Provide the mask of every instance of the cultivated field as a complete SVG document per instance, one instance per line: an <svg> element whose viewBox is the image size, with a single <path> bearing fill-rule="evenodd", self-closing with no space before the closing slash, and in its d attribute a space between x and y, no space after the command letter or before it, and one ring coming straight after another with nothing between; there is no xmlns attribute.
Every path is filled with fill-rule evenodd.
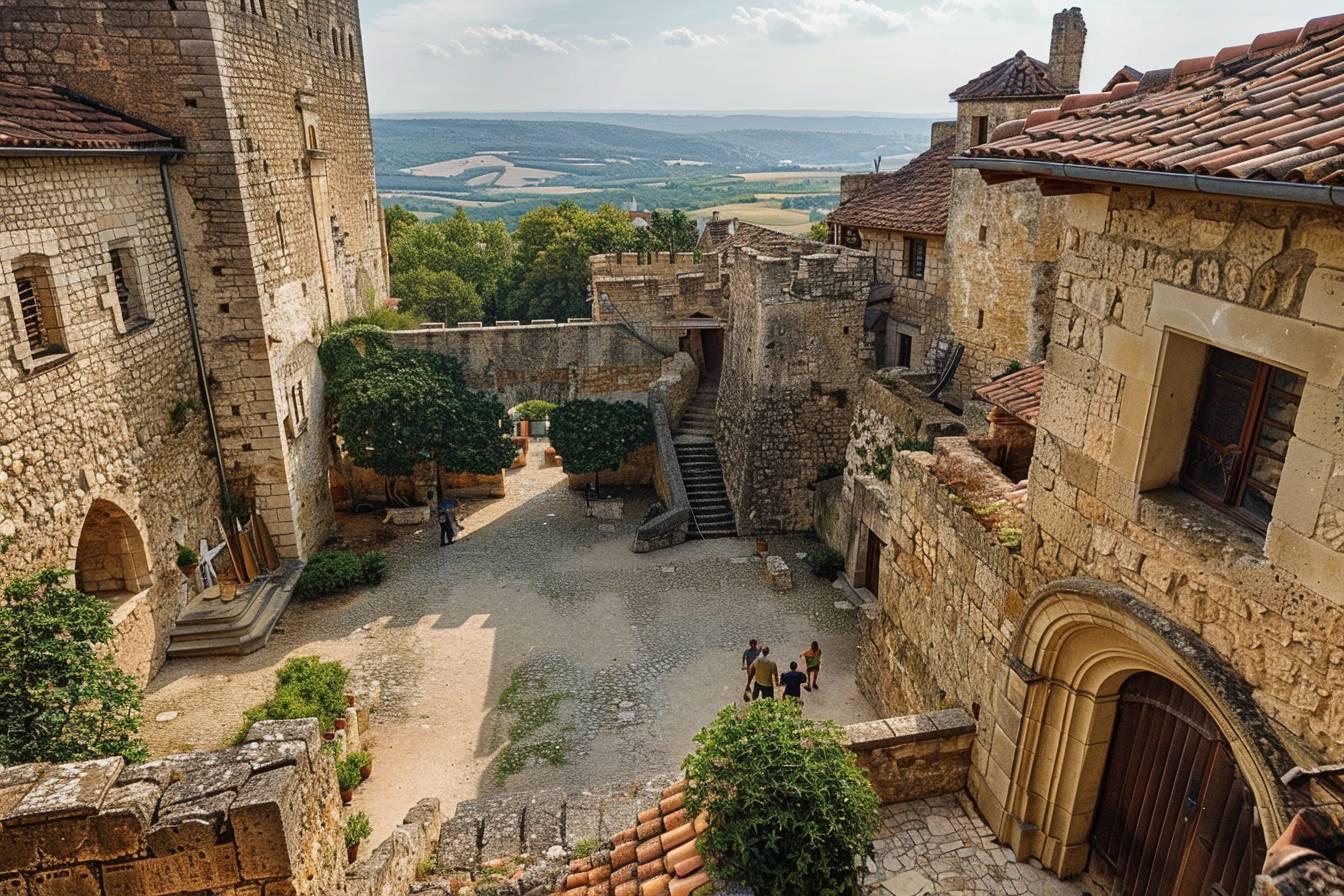
<svg viewBox="0 0 1344 896"><path fill-rule="evenodd" d="M716 210L722 218L734 218L757 225L796 234L806 234L810 227L809 215L806 211L781 208L779 201L764 201L752 203L737 203L706 207L687 213L693 218L702 217L709 218Z"/></svg>
<svg viewBox="0 0 1344 896"><path fill-rule="evenodd" d="M832 183L838 188L842 172L836 171L760 171L733 175L747 182L770 181L800 181L812 179Z"/></svg>

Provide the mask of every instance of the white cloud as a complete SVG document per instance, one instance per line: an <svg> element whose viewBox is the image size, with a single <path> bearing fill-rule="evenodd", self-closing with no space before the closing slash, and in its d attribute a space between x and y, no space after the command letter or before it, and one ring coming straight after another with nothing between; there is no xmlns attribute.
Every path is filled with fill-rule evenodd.
<svg viewBox="0 0 1344 896"><path fill-rule="evenodd" d="M662 31L660 35L664 43L674 46L700 48L727 45L727 40L723 36L697 33L685 27Z"/></svg>
<svg viewBox="0 0 1344 896"><path fill-rule="evenodd" d="M585 35L578 35L577 40L580 44L597 49L614 50L627 50L632 48L633 44L629 39L615 32L605 37Z"/></svg>
<svg viewBox="0 0 1344 896"><path fill-rule="evenodd" d="M909 19L906 15L887 9L867 0L804 0L798 5L789 9L738 6L733 15L733 22L748 27L773 40L794 43L816 41L827 35L846 29L854 29L869 33L889 33L909 27Z"/></svg>
<svg viewBox="0 0 1344 896"><path fill-rule="evenodd" d="M466 47L462 42L455 40L448 40L445 45L430 43L422 43L422 49L430 55L442 59L448 59L465 56L479 55L480 50Z"/></svg>
<svg viewBox="0 0 1344 896"><path fill-rule="evenodd" d="M979 13L989 10L997 10L1001 4L996 0L942 0L936 8L926 5L921 7L921 13L932 22L942 24L952 21L960 11Z"/></svg>
<svg viewBox="0 0 1344 896"><path fill-rule="evenodd" d="M511 55L526 53L568 54L574 46L556 41L536 33L514 28L508 25L471 27L464 30L464 35L478 46L486 51Z"/></svg>

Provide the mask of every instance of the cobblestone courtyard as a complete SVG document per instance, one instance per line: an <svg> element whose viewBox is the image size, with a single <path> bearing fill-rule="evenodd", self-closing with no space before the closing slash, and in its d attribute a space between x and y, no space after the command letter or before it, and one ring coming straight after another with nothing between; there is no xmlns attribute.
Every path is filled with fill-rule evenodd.
<svg viewBox="0 0 1344 896"><path fill-rule="evenodd" d="M374 776L356 794L356 806L369 812L379 838L422 796L439 796L449 810L456 802L498 789L570 788L646 778L673 770L694 746L690 738L723 706L741 698L740 653L751 636L771 645L782 669L816 638L825 651L819 693L806 695L806 715L849 723L873 717L854 680L858 610L838 608L843 594L809 574L794 554L812 545L804 538L771 538L771 553L781 553L794 569L795 589L781 595L765 587L751 539L718 539L637 556L628 549L646 500L630 501L623 521L612 526L582 516L582 497L566 489L560 471L536 466L542 452L533 450L533 465L509 475L509 498L470 504L464 541L439 549L436 526L410 531L389 546L389 576L378 588L290 607L267 648L252 655L171 661L151 684L145 700L146 734L155 755L218 745L237 729L244 709L267 698L275 668L291 655L317 654L347 663L360 678L382 683L382 702L373 716ZM522 768L501 785L497 779L500 764Z"/></svg>

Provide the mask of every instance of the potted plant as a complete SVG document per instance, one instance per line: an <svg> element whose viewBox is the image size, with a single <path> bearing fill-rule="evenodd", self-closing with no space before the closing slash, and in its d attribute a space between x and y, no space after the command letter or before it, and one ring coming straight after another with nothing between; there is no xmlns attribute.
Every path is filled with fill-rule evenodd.
<svg viewBox="0 0 1344 896"><path fill-rule="evenodd" d="M371 827L367 814L361 811L354 813L347 818L344 835L347 848L348 863L354 863L357 859L359 844L371 835Z"/></svg>
<svg viewBox="0 0 1344 896"><path fill-rule="evenodd" d="M755 543L755 550L758 556L764 557L768 551L768 544L766 541L758 539Z"/></svg>
<svg viewBox="0 0 1344 896"><path fill-rule="evenodd" d="M351 757L347 756L337 762L336 769L341 798L344 805L349 805L352 801L355 788L361 783L360 766L350 761Z"/></svg>
<svg viewBox="0 0 1344 896"><path fill-rule="evenodd" d="M344 716L338 716L333 721L334 729L338 731L340 730L344 730L347 726L346 720Z"/></svg>
<svg viewBox="0 0 1344 896"><path fill-rule="evenodd" d="M371 776L372 760L371 752L361 750L350 754L350 761L354 764L358 764L361 780L366 780Z"/></svg>
<svg viewBox="0 0 1344 896"><path fill-rule="evenodd" d="M199 555L195 550L187 546L179 546L176 561L176 565L184 576L189 579L194 575L199 566Z"/></svg>

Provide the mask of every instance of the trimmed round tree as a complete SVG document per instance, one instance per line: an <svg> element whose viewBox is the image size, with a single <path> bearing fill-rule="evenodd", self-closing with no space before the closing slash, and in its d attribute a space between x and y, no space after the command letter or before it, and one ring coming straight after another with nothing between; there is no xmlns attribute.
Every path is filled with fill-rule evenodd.
<svg viewBox="0 0 1344 896"><path fill-rule="evenodd" d="M552 446L561 457L566 472L580 474L594 473L594 489L598 488L600 471L617 468L630 452L654 440L654 431L651 414L646 406L631 401L613 402L580 398L563 404L550 413L549 435Z"/></svg>
<svg viewBox="0 0 1344 896"><path fill-rule="evenodd" d="M5 586L0 607L0 698L6 722L0 726L0 766L36 762L72 762L117 755L136 762L148 755L139 735L142 697L140 686L107 658L107 649L115 634L109 602L67 586L71 571L49 567L29 577L15 578Z"/></svg>
<svg viewBox="0 0 1344 896"><path fill-rule="evenodd" d="M834 722L805 720L798 703L790 700L759 700L744 707L728 706L694 738L700 748L682 763L689 780L685 802L691 818L707 812L709 827L697 841L708 872L718 880L745 883L758 896L791 896L802 893L820 896L850 896L858 891L857 863L872 852L872 841L878 830L878 798L845 742L844 733Z"/></svg>

